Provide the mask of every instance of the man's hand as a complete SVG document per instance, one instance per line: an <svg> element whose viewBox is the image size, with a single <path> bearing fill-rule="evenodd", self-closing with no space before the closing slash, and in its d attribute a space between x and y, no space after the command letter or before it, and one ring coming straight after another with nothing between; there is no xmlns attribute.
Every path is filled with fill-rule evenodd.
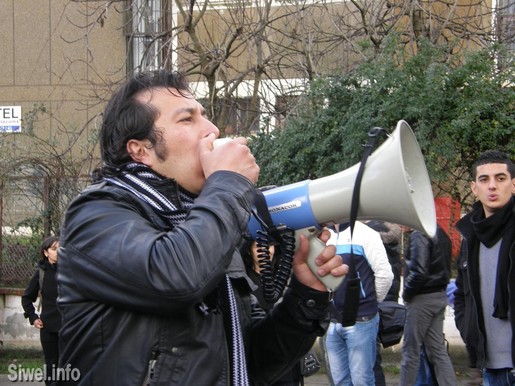
<svg viewBox="0 0 515 386"><path fill-rule="evenodd" d="M307 262L309 247L308 239L304 235L300 235L300 241L299 246L296 251L293 258L293 271L297 279L303 284L314 289L321 291L327 291L326 287L311 270ZM315 260L318 267L317 274L323 276L330 274L336 277L345 276L348 272L348 266L342 263L342 257L336 254L336 249L334 245L330 245L325 247ZM329 240L330 236L329 231L325 230L319 235L320 240L325 244Z"/></svg>
<svg viewBox="0 0 515 386"><path fill-rule="evenodd" d="M44 328L43 327L43 323L41 319L36 319L33 324L35 328L40 329Z"/></svg>
<svg viewBox="0 0 515 386"><path fill-rule="evenodd" d="M200 159L206 180L214 172L221 170L231 171L242 175L249 179L252 183L256 183L259 176L259 168L254 157L247 146L247 139L243 137L236 138L228 142L213 149L213 142L215 139L215 134L210 134L209 136L201 140L200 147Z"/></svg>

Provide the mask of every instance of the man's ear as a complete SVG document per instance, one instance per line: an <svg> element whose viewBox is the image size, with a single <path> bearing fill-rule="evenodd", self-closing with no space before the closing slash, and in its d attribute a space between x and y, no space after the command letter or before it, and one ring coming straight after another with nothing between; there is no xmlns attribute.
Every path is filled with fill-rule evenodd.
<svg viewBox="0 0 515 386"><path fill-rule="evenodd" d="M126 147L128 153L135 162L142 163L150 167L152 163L153 147L148 139L142 140L131 139L127 143Z"/></svg>
<svg viewBox="0 0 515 386"><path fill-rule="evenodd" d="M475 181L471 181L473 182L470 182L470 187L472 192L477 199L477 197L478 195L476 189L476 185Z"/></svg>

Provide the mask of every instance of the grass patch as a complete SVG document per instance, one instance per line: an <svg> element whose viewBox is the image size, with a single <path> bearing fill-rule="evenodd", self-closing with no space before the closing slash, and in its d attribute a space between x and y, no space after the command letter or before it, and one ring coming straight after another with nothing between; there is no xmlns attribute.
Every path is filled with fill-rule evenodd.
<svg viewBox="0 0 515 386"><path fill-rule="evenodd" d="M383 364L382 366L384 374L385 373L386 375L386 373L394 375L399 375L400 373L400 365L396 364Z"/></svg>
<svg viewBox="0 0 515 386"><path fill-rule="evenodd" d="M456 345L450 345L448 348L449 355L458 380L462 379L466 379L469 373L467 355L464 345L460 344ZM393 348L382 349L381 353L382 359L382 365L384 373L398 376L400 373L401 351L401 346L399 345Z"/></svg>
<svg viewBox="0 0 515 386"><path fill-rule="evenodd" d="M14 364L18 366L20 365L24 368L42 368L44 363L44 357L43 353L41 349L33 348L5 347L0 347L0 374L9 374L9 365Z"/></svg>

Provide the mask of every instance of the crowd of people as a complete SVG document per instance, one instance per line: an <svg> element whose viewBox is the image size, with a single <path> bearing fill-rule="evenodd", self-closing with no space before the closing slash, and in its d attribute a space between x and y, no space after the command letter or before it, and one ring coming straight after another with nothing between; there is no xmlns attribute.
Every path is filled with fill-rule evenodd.
<svg viewBox="0 0 515 386"><path fill-rule="evenodd" d="M458 384L442 330L452 267L450 238L441 227L432 239L418 230L380 221L346 223L321 231L318 237L325 246L315 259L316 273L307 263L310 245L306 237L300 235L295 249L271 237L263 245L248 235L247 226L257 196L258 165L242 137L213 148L219 129L208 120L203 106L191 95L186 80L176 73L163 71L136 74L117 90L105 108L99 136L102 166L94 172L94 182L72 201L65 214L59 236L46 238L41 245L41 260L21 299L27 319L40 331L46 367L71 367L81 374L79 379L47 379L47 385L303 385L300 363L319 337L325 346L328 378L335 386L384 386L381 364L381 346L378 337L380 317L379 304L385 300L405 303L406 309L400 376L400 386L416 386L423 357L431 364L434 385L449 386ZM454 303L456 324L467 348L470 368L480 373L478 384L489 386L514 385L515 342L513 313L515 286L515 172L513 163L506 154L494 150L483 153L472 168L471 190L477 199L472 211L456 224L464 239L458 259ZM337 277L351 276L358 281L353 293L347 279L333 292L319 279L329 274ZM41 314L33 305L39 295L42 303ZM403 233L407 243L401 251Z"/></svg>

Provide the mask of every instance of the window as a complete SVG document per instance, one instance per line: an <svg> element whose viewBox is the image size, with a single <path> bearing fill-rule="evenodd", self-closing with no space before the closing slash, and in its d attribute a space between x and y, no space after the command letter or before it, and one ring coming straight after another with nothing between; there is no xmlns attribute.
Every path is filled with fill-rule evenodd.
<svg viewBox="0 0 515 386"><path fill-rule="evenodd" d="M259 113L252 112L250 104L251 102L251 97L246 97L242 98L232 98L224 102L228 104L228 111L224 134L234 136L238 136L257 133L259 130ZM246 127L248 118L255 115L250 127Z"/></svg>
<svg viewBox="0 0 515 386"><path fill-rule="evenodd" d="M276 97L275 110L275 128L279 129L283 127L286 121L288 116L291 114L293 109L298 102L300 97L296 95L281 95Z"/></svg>
<svg viewBox="0 0 515 386"><path fill-rule="evenodd" d="M210 0L208 5L214 9L223 9L243 7L252 6L252 0Z"/></svg>
<svg viewBox="0 0 515 386"><path fill-rule="evenodd" d="M210 117L212 121L218 125L220 130L227 136L246 136L250 134L256 134L259 130L260 112L252 111L250 106L251 102L251 97L239 97L235 98L229 98L219 99L216 106L214 108L216 117ZM205 99L197 99L201 104L207 107ZM252 117L253 119L249 128L247 120ZM220 122L222 113L222 110L224 115L223 122Z"/></svg>
<svg viewBox="0 0 515 386"><path fill-rule="evenodd" d="M126 22L126 31L129 56L128 70L138 70L142 71L158 69L162 62L162 41L159 35L166 27L163 9L167 2L166 0L133 0L129 14L130 18Z"/></svg>
<svg viewBox="0 0 515 386"><path fill-rule="evenodd" d="M498 59L502 67L512 65L515 54L515 2L512 0L498 0L497 7L497 22L496 29L497 41L505 45L508 51L503 57Z"/></svg>
<svg viewBox="0 0 515 386"><path fill-rule="evenodd" d="M208 0L208 6L214 9L227 9L234 8L253 7L258 4L262 6L265 2L258 0ZM273 0L272 5L274 6L293 5L297 5L303 7L307 5L320 4L326 4L330 3L348 1L346 0ZM186 0L184 4L188 4ZM202 7L200 3L199 7Z"/></svg>
<svg viewBox="0 0 515 386"><path fill-rule="evenodd" d="M275 5L297 5L301 7L308 5L321 4L327 4L335 2L338 2L338 0L335 1L331 0L274 0Z"/></svg>

